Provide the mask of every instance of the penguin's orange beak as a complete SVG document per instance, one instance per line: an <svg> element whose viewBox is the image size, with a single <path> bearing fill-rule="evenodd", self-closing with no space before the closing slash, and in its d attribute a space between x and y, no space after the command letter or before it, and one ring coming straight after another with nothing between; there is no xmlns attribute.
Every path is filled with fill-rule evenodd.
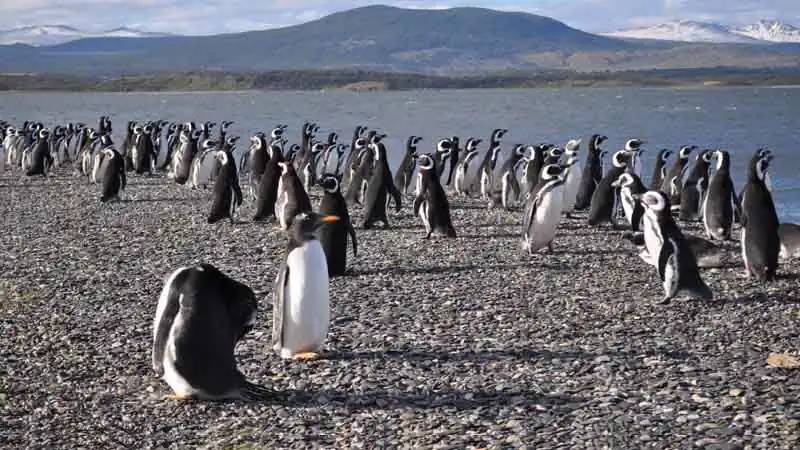
<svg viewBox="0 0 800 450"><path fill-rule="evenodd" d="M327 215L329 216L325 216L322 218L322 222L327 223L332 223L337 222L341 219L340 218L339 216L331 215Z"/></svg>

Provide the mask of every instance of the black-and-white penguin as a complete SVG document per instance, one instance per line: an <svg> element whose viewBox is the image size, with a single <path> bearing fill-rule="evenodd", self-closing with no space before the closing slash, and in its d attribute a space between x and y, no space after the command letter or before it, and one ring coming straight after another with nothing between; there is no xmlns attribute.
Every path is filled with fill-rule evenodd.
<svg viewBox="0 0 800 450"><path fill-rule="evenodd" d="M215 150L215 157L219 163L219 166L216 179L214 183L214 196L209 214L207 218L207 223L211 224L215 223L224 218L229 218L231 223L235 222L234 217L235 209L241 205L243 201L243 196L239 181L238 172L232 154L222 150Z"/></svg>
<svg viewBox="0 0 800 450"><path fill-rule="evenodd" d="M641 179L643 166L641 160L641 155L645 152L642 146L646 143L644 140L637 138L633 138L626 141L624 148L630 154L628 167L627 170L633 173Z"/></svg>
<svg viewBox="0 0 800 450"><path fill-rule="evenodd" d="M52 162L48 140L50 134L49 130L42 128L37 133L37 139L31 151L26 149L23 153L24 160L27 152L29 155L27 164L23 163L25 166L25 176L32 176L39 175L47 177Z"/></svg>
<svg viewBox="0 0 800 450"><path fill-rule="evenodd" d="M488 149L484 156L482 161L478 167L470 189L470 193L479 193L482 199L488 200L491 194L494 183L493 175L501 149L501 142L503 137L509 131L506 129L494 129L490 136Z"/></svg>
<svg viewBox="0 0 800 450"><path fill-rule="evenodd" d="M107 202L113 199L120 200L119 193L126 188L126 176L123 156L116 150L110 147L106 147L99 151L102 159L101 164L104 168L102 173L101 202Z"/></svg>
<svg viewBox="0 0 800 450"><path fill-rule="evenodd" d="M682 186L681 199L679 215L680 220L691 221L702 220L702 207L708 188L710 182L709 175L709 167L714 154L712 150L702 150L697 153L695 163L685 179Z"/></svg>
<svg viewBox="0 0 800 450"><path fill-rule="evenodd" d="M769 166L773 158L772 154L767 154L762 158L752 161L749 167L747 181L742 191L741 216L742 229L741 234L741 249L745 267L745 273L748 277L752 276L761 281L774 281L776 274L781 246L779 231L780 222L777 215L772 195L765 182Z"/></svg>
<svg viewBox="0 0 800 450"><path fill-rule="evenodd" d="M159 297L153 327L152 365L154 370L170 387L174 393L165 398L177 400L266 400L270 391L246 381L245 377L237 368L234 352L235 347L254 326L257 303L253 290L244 284L233 279L210 264L203 263L190 267L182 267L173 272L166 280Z"/></svg>
<svg viewBox="0 0 800 450"><path fill-rule="evenodd" d="M454 181L454 189L458 195L468 195L469 193L468 177L470 164L479 153L478 146L482 140L480 139L470 137L465 144L464 150L457 164Z"/></svg>
<svg viewBox="0 0 800 450"><path fill-rule="evenodd" d="M272 349L283 359L310 360L320 358L324 343L327 337L330 320L329 281L326 253L316 235L323 224L336 222L340 219L336 216L324 216L311 212L303 212L292 218L285 260L276 277L273 299Z"/></svg>
<svg viewBox="0 0 800 450"><path fill-rule="evenodd" d="M266 136L262 133L258 133L250 137L250 145L247 152L242 155L239 166L243 172L247 174L248 182L248 190L252 199L257 196L258 188L261 178L266 169L268 162L273 155L270 152L271 145L267 143Z"/></svg>
<svg viewBox="0 0 800 450"><path fill-rule="evenodd" d="M363 204L368 183L372 176L376 167L374 146L380 143L386 134L379 134L373 130L369 132L367 138L356 140L357 152L358 152L353 162L353 169L351 169L350 180L347 193L345 195L346 200L358 204Z"/></svg>
<svg viewBox="0 0 800 450"><path fill-rule="evenodd" d="M387 151L382 141L370 145L370 149L374 154L374 167L364 195L364 214L361 225L365 229L371 228L375 222L383 222L384 228L388 228L389 224L386 210L390 199L394 201L396 213L401 210L402 197L399 191L394 186L391 173L387 159Z"/></svg>
<svg viewBox="0 0 800 450"><path fill-rule="evenodd" d="M274 144L269 146L266 152L267 158L263 171L255 188L256 193L255 198L255 213L253 217L253 221L267 221L276 217L276 204L278 197L278 188L282 172L280 163L285 161L279 146Z"/></svg>
<svg viewBox="0 0 800 450"><path fill-rule="evenodd" d="M593 134L589 140L586 160L581 177L581 181L573 210L580 211L585 210L590 207L592 197L597 186L603 178L603 162L602 164L603 151L599 146L608 139L605 135Z"/></svg>
<svg viewBox="0 0 800 450"><path fill-rule="evenodd" d="M640 195L644 194L647 190L640 178L635 173L629 172L623 172L616 181L611 185L619 189L619 199L626 219L631 227L632 231L636 232L640 230L640 223L645 209L637 199Z"/></svg>
<svg viewBox="0 0 800 450"><path fill-rule="evenodd" d="M561 211L569 217L574 208L576 202L578 191L580 187L582 172L582 167L579 154L581 139L570 139L565 146L565 153L566 159L563 165L565 173L564 192L564 197Z"/></svg>
<svg viewBox="0 0 800 450"><path fill-rule="evenodd" d="M451 155L454 144L450 138L442 138L437 143L436 150L433 156L434 157L437 175L440 179L445 170L447 162ZM418 195L418 192L414 193Z"/></svg>
<svg viewBox="0 0 800 450"><path fill-rule="evenodd" d="M294 167L290 162L278 162L281 172L279 180L277 192L277 199L275 205L275 214L282 230L288 230L294 217L298 216L301 212L312 212L312 207L310 198L303 185L302 181L296 172Z"/></svg>
<svg viewBox="0 0 800 450"><path fill-rule="evenodd" d="M539 185L541 171L544 166L546 155L550 147L550 144L541 144L533 146L533 145L527 147L527 151L523 165L522 175L522 179L524 183L524 193L523 198L527 198L535 187Z"/></svg>
<svg viewBox="0 0 800 450"><path fill-rule="evenodd" d="M448 158L449 162L449 170L447 180L444 185L451 186L454 178L454 174L458 165L460 161L460 156L462 150L460 146L460 140L459 136L454 136L450 139L452 144L449 156Z"/></svg>
<svg viewBox="0 0 800 450"><path fill-rule="evenodd" d="M625 150L619 150L613 155L612 160L613 165L598 184L592 196L588 218L588 225L595 226L607 222L615 226L614 216L615 208L618 197L618 189L612 185L628 167L631 156L631 153Z"/></svg>
<svg viewBox="0 0 800 450"><path fill-rule="evenodd" d="M800 258L800 225L793 223L784 222L780 224L778 231L781 243L779 257L785 259Z"/></svg>
<svg viewBox="0 0 800 450"><path fill-rule="evenodd" d="M652 190L659 190L661 187L667 171L667 163L672 153L672 151L668 149L661 149L658 153L655 160L653 172L650 182L649 189Z"/></svg>
<svg viewBox="0 0 800 450"><path fill-rule="evenodd" d="M190 131L190 129L186 128L179 138L180 141L179 146L173 156L173 162L171 171L171 175L177 183L183 185L188 181L193 161L199 150L198 144L198 140L201 134L199 130Z"/></svg>
<svg viewBox="0 0 800 450"><path fill-rule="evenodd" d="M672 209L677 211L680 207L681 193L684 173L687 167L690 157L691 152L698 148L694 145L683 145L678 153L676 161L667 171L662 182L661 191L668 195Z"/></svg>
<svg viewBox="0 0 800 450"><path fill-rule="evenodd" d="M701 213L706 234L709 239L720 240L730 240L735 211L739 208L730 173L730 156L728 152L723 150L716 150L714 154L716 161L716 169L710 180L707 193L704 199Z"/></svg>
<svg viewBox="0 0 800 450"><path fill-rule="evenodd" d="M147 173L152 175L152 167L155 156L154 146L151 137L152 128L149 124L144 126L136 128L134 138L133 168L136 174L141 175Z"/></svg>
<svg viewBox="0 0 800 450"><path fill-rule="evenodd" d="M672 216L668 197L665 193L658 191L649 191L637 198L644 205L643 228L648 257L656 264L664 291L664 297L661 303L668 303L677 296L686 296L710 300L714 297L710 289L700 276L696 258L694 254Z"/></svg>
<svg viewBox="0 0 800 450"><path fill-rule="evenodd" d="M353 257L357 256L357 237L353 226L351 222L347 204L341 192L341 175L327 173L322 175L318 183L322 188L324 192L318 208L318 213L323 216L336 216L340 219L331 223L323 223L318 232L319 240L325 252L329 277L345 275L347 268L347 261L348 235L352 241Z"/></svg>
<svg viewBox="0 0 800 450"><path fill-rule="evenodd" d="M394 177L394 183L396 188L401 194L406 195L408 194L408 188L411 183L416 162L417 145L422 139L422 137L416 136L410 136L407 141L406 148L403 158L398 168Z"/></svg>
<svg viewBox="0 0 800 450"><path fill-rule="evenodd" d="M521 163L524 163L527 150L527 147L521 144L517 144L514 148L509 156L504 163L500 170L500 196L501 204L504 209L509 209L514 201L520 199L521 189L516 174Z"/></svg>
<svg viewBox="0 0 800 450"><path fill-rule="evenodd" d="M367 129L365 126L359 125L355 127L351 141L350 149L349 150L342 169L342 183L345 187L350 185L350 179L356 168L356 160L361 148L365 147L367 144L364 134Z"/></svg>
<svg viewBox="0 0 800 450"><path fill-rule="evenodd" d="M542 248L547 247L549 252L553 252L552 245L561 216L563 197L563 188L564 184L563 169L559 164L551 164L543 167L541 171L539 184L531 191L531 195L527 198L524 210L523 217L522 249L530 255Z"/></svg>
<svg viewBox="0 0 800 450"><path fill-rule="evenodd" d="M413 213L421 219L426 230L425 239L429 239L434 231L446 237L456 237L456 232L452 224L449 203L436 169L435 156L428 154L421 154L417 157L421 185L413 204Z"/></svg>

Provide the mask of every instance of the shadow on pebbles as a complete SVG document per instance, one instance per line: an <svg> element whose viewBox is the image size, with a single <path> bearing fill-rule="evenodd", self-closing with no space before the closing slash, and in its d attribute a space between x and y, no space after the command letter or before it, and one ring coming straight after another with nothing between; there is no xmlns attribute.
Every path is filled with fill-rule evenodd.
<svg viewBox="0 0 800 450"><path fill-rule="evenodd" d="M407 197L400 213L390 212L391 230L358 230L360 254L350 260L352 274L331 281L332 320L327 348L331 358L310 363L283 362L269 350L272 286L285 244L285 235L270 224L251 224L252 202L247 199L236 225L204 223L211 191L195 191L162 178L133 178L124 202L101 205L97 187L64 172L50 178L23 181L7 172L0 179L0 211L4 225L0 240L0 447L7 448L486 448L798 448L800 444L800 372L767 366L768 353L798 351L800 311L796 262L781 265L781 280L764 285L744 279L736 242L721 245L730 263L702 272L715 294L714 302L683 300L660 306L662 291L655 268L645 266L621 231L585 228L585 216L562 221L553 254L523 255L519 245L521 211L488 210L475 200L452 199L452 217L460 238L423 240L424 231ZM151 329L157 298L165 277L177 267L202 261L212 263L259 292L259 325L236 349L240 367L250 380L275 390L275 400L265 403L178 403L160 400L169 389L150 369ZM700 234L698 225L686 225L686 233ZM357 225L362 213L357 206L351 210Z"/></svg>

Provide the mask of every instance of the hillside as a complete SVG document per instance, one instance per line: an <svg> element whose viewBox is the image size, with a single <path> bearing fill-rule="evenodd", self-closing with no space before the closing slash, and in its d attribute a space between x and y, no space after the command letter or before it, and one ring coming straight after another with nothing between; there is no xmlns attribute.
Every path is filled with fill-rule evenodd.
<svg viewBox="0 0 800 450"><path fill-rule="evenodd" d="M0 72L30 72L102 77L139 73L202 71L257 72L280 70L327 70L340 68L453 75L509 70L619 70L705 68L721 66L751 68L776 67L797 67L800 63L800 45L768 46L759 45L697 44L619 39L586 33L549 18L526 13L504 12L478 8L456 8L445 10L414 10L383 6L369 6L332 14L311 22L285 28L210 36L182 36L134 38L88 38L48 47L0 46Z"/></svg>

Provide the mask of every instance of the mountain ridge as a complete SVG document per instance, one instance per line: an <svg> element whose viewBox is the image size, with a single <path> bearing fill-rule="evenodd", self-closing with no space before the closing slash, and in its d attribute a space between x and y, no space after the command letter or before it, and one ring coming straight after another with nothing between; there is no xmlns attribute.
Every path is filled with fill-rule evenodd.
<svg viewBox="0 0 800 450"><path fill-rule="evenodd" d="M666 40L682 42L744 43L762 44L783 43L800 43L800 28L776 19L761 19L755 23L743 26L734 26L711 22L677 19L653 25L629 28L599 34L606 36L624 38Z"/></svg>

